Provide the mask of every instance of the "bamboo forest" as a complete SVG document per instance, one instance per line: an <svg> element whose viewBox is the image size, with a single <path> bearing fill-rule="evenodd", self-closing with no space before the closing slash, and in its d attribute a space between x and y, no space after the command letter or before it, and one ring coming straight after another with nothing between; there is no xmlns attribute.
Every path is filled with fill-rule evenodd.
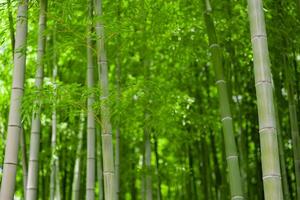
<svg viewBox="0 0 300 200"><path fill-rule="evenodd" d="M300 200L300 0L105 0L0 0L0 200Z"/></svg>

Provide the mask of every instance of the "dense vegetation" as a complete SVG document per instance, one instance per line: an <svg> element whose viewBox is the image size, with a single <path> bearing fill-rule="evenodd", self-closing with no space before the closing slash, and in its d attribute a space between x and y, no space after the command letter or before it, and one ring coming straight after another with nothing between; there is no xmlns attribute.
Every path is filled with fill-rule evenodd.
<svg viewBox="0 0 300 200"><path fill-rule="evenodd" d="M63 200L72 199L127 200L178 199L191 200L238 199L261 200L300 199L300 140L299 135L300 101L300 2L295 0L288 1L252 0L245 1L229 0L138 0L85 0L41 0L37 1L23 0L0 0L0 153L1 183L0 200L24 199L29 200Z"/></svg>

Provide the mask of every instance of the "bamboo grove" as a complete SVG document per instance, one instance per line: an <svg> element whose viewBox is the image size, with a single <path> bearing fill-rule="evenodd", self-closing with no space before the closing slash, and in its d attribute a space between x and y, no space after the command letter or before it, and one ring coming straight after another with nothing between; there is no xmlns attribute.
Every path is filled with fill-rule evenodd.
<svg viewBox="0 0 300 200"><path fill-rule="evenodd" d="M0 200L97 200L248 200L300 200L300 137L299 132L300 104L300 1L268 0L201 0L138 0L64 0L0 0L0 178L1 182Z"/></svg>

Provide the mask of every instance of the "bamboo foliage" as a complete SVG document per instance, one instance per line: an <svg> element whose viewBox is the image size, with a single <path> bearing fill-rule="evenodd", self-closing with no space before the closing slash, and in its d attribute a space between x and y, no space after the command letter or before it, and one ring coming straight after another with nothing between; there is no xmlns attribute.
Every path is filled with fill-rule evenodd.
<svg viewBox="0 0 300 200"><path fill-rule="evenodd" d="M211 10L210 5L208 0L205 3L206 7L205 14L204 12L205 23L207 30L208 35L213 67L214 67L217 87L219 96L220 110L224 136L226 157L228 169L229 183L230 183L231 199L244 199L242 188L242 184L239 164L236 143L234 138L233 129L233 125L230 106L227 85L224 75L222 63L222 52L217 40L214 24L211 15Z"/></svg>
<svg viewBox="0 0 300 200"><path fill-rule="evenodd" d="M259 122L259 129L261 149L261 155L263 176L264 194L266 200L278 200L283 199L279 158L277 134L275 112L273 96L272 81L270 66L268 47L262 2L261 0L248 0L248 10L250 23L251 37L253 53L255 80L257 103Z"/></svg>
<svg viewBox="0 0 300 200"><path fill-rule="evenodd" d="M90 0L80 1L52 1L4 0L0 5L0 116L0 188L0 200L82 200L138 200L187 200L224 200L229 199L262 200L285 200L300 199L299 107L300 93L300 41L297 35L300 31L297 1L266 2L265 9L261 0L249 0L249 12L242 1L196 0L167 1L161 0L123 1ZM28 3L28 40L20 39L25 30L24 6L21 14L16 21L18 4ZM251 18L251 27L254 56L250 45L249 13ZM271 37L267 39L265 26L269 26L268 33ZM18 37L13 46L17 27ZM262 9L266 17L264 25ZM271 66L268 57L273 61Z"/></svg>
<svg viewBox="0 0 300 200"><path fill-rule="evenodd" d="M114 174L115 174L113 150L112 135L112 129L110 119L110 114L108 102L109 93L108 82L108 71L107 60L104 42L105 40L104 32L104 28L103 24L101 20L102 12L102 0L96 0L95 5L95 11L97 19L96 26L95 31L96 29L97 41L97 63L100 76L101 98L102 103L101 104L101 122L102 146L103 164L104 186L104 194L105 200L113 200L115 193L115 183L114 185L115 179Z"/></svg>
<svg viewBox="0 0 300 200"><path fill-rule="evenodd" d="M39 150L40 140L41 125L40 118L41 106L41 102L37 98L36 103L38 110L33 112L32 121L30 147L29 163L28 172L28 179L26 193L26 199L34 200L37 199L38 175ZM42 90L43 78L43 73L44 67L43 60L45 49L45 36L44 32L46 27L47 0L40 0L39 28L38 39L37 62L37 68L35 80L35 86L38 91Z"/></svg>
<svg viewBox="0 0 300 200"><path fill-rule="evenodd" d="M17 13L15 45L14 60L13 80L11 92L10 106L9 110L8 127L8 133L6 143L3 171L2 184L1 183L0 198L2 200L9 200L14 198L14 194L16 178L16 174L18 159L18 150L21 127L21 99L23 95L24 91L25 66L26 60L27 31L27 24L28 0L18 0L18 9Z"/></svg>

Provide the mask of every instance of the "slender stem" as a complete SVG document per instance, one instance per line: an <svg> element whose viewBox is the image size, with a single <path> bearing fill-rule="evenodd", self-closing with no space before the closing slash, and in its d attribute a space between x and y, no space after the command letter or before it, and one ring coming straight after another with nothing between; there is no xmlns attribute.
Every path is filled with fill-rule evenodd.
<svg viewBox="0 0 300 200"><path fill-rule="evenodd" d="M24 199L26 199L26 187L28 178L27 167L27 159L26 142L26 137L25 137L23 128L21 128L20 137L20 142L22 157L22 165L23 175L23 179Z"/></svg>
<svg viewBox="0 0 300 200"><path fill-rule="evenodd" d="M23 96L24 90L25 69L26 57L27 35L27 22L28 0L19 0L16 25L16 37L14 57L14 65L11 95L9 112L8 127L6 143L4 163L3 170L3 174L1 187L0 194L0 199L7 200L13 199L15 190L16 176L18 157L18 152L19 142L21 127L21 100Z"/></svg>
<svg viewBox="0 0 300 200"><path fill-rule="evenodd" d="M109 99L108 73L107 59L104 41L105 37L104 32L104 25L100 19L102 16L102 0L96 0L95 7L95 11L97 19L96 25L95 30L96 28L97 42L97 62L99 69L101 84L101 110L102 146L103 164L104 186L104 190L105 200L113 200L115 195L115 174L114 159L113 150L112 133L112 129L110 120Z"/></svg>
<svg viewBox="0 0 300 200"><path fill-rule="evenodd" d="M29 166L28 167L28 179L26 191L26 199L31 200L37 200L38 180L38 174L39 152L40 142L41 122L40 118L41 110L41 101L37 98L34 102L38 110L33 111L32 118L30 144ZM35 87L39 93L42 89L44 71L43 73L44 67L43 60L45 49L45 37L44 33L46 28L46 24L47 0L40 0L39 28L38 38L37 61L37 67L35 79Z"/></svg>
<svg viewBox="0 0 300 200"><path fill-rule="evenodd" d="M223 128L224 139L225 143L225 150L228 169L229 182L230 184L231 199L244 199L244 195L242 189L242 184L239 164L236 144L233 132L233 124L229 100L229 96L227 87L227 83L225 79L222 62L222 54L221 49L218 43L216 35L215 28L211 15L211 8L208 0L205 1L206 9L204 15L205 23L207 30L209 41L210 49L212 56L212 63L215 70L216 82L219 95L220 111Z"/></svg>
<svg viewBox="0 0 300 200"><path fill-rule="evenodd" d="M80 182L81 178L80 176L81 168L81 164L82 160L81 159L82 141L83 135L84 121L84 114L82 110L80 117L80 124L78 138L78 142L76 152L76 157L74 170L74 174L72 186L72 200L80 200Z"/></svg>
<svg viewBox="0 0 300 200"><path fill-rule="evenodd" d="M275 111L274 105L272 80L270 66L268 47L262 1L260 0L248 0L248 10L250 23L251 35L254 63L255 81L257 101L259 124L259 129L261 149L261 154L264 190L264 195L266 200L279 200L283 199L283 194L282 189L279 156L277 134Z"/></svg>
<svg viewBox="0 0 300 200"><path fill-rule="evenodd" d="M91 92L88 97L87 108L87 144L87 163L86 186L86 199L90 200L94 200L95 198L95 158L95 123L95 119L93 107L94 101L94 96ZM94 86L94 64L93 60L92 41L91 35L92 31L92 27L90 23L90 21L87 28L87 83L88 89L92 89ZM93 13L92 4L93 0L88 0L89 14L89 20L92 20L92 11Z"/></svg>

